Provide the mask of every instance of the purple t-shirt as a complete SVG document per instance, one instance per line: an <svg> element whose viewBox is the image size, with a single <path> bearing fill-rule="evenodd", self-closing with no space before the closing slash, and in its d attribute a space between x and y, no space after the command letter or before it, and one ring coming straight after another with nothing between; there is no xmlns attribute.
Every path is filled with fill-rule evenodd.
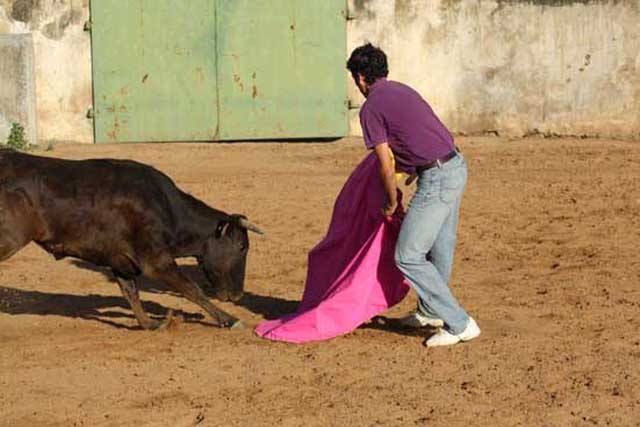
<svg viewBox="0 0 640 427"><path fill-rule="evenodd" d="M454 141L452 135L435 114L430 106L415 90L404 84L384 79L379 79L370 86L368 96L360 111L360 119L366 146L370 149L381 143L388 142L395 156L397 169L410 173L417 167L444 156L454 149Z"/></svg>

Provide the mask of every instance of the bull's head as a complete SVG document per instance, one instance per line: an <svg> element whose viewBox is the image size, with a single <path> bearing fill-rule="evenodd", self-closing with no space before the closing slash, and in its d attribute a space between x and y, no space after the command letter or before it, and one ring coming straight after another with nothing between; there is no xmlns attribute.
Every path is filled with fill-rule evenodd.
<svg viewBox="0 0 640 427"><path fill-rule="evenodd" d="M246 259L249 247L248 231L264 234L261 230L252 224L243 215L232 215L227 219L220 221L214 234L206 240L203 253L198 260L213 288L217 298L224 301L230 300L234 302L238 301L243 295L246 264Z"/></svg>

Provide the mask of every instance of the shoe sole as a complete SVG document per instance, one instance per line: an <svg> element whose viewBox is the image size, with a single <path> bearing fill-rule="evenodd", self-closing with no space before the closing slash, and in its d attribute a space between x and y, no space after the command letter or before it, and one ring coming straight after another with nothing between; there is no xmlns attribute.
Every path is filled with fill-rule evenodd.
<svg viewBox="0 0 640 427"><path fill-rule="evenodd" d="M480 336L481 332L482 332L475 321L475 320L472 319L473 321L475 331L473 331L472 335L463 338L462 336L458 335L459 338L464 342L472 340Z"/></svg>
<svg viewBox="0 0 640 427"><path fill-rule="evenodd" d="M442 344L428 345L428 340L423 344L427 347L433 347L448 346L457 344L470 341L480 336L481 334L481 330L478 330L477 333L469 337L465 337L464 339L459 336L456 336L460 339L456 342L454 342Z"/></svg>
<svg viewBox="0 0 640 427"><path fill-rule="evenodd" d="M481 334L481 330L478 330L477 333L474 334L468 337L463 338L459 336L458 336L462 342L466 342L474 339L480 336Z"/></svg>

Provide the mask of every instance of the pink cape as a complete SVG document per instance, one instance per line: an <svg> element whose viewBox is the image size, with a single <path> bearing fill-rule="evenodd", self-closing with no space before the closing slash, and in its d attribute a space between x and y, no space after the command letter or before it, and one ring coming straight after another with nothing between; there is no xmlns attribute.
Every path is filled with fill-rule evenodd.
<svg viewBox="0 0 640 427"><path fill-rule="evenodd" d="M401 301L409 289L395 264L394 257L395 245L404 210L400 207L390 221L385 220L381 211L386 196L380 179L377 155L373 151L356 168L346 183L336 201L329 230L324 239L309 253L307 278L302 301L296 313L274 320L263 321L256 328L257 335L267 339L297 343L329 339L350 332L376 315Z"/></svg>

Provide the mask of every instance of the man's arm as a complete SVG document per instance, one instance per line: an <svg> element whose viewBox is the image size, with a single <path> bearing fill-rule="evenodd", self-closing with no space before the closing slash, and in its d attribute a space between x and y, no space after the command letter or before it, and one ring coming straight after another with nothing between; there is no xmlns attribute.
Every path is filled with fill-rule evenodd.
<svg viewBox="0 0 640 427"><path fill-rule="evenodd" d="M375 150L379 160L380 166L380 173L384 188L387 195L387 200L382 210L384 216L389 217L394 213L397 208L397 191L395 173L390 154L390 149L388 143L382 143L375 146Z"/></svg>

